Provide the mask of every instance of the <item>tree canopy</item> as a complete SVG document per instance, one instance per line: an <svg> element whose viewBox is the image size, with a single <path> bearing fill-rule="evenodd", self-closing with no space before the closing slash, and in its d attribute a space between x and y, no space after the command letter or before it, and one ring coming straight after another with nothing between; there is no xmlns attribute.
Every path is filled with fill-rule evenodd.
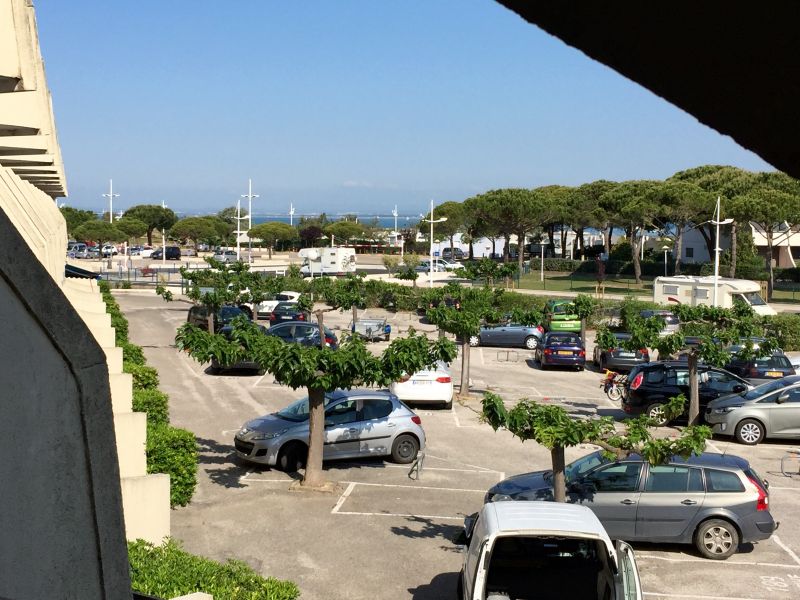
<svg viewBox="0 0 800 600"><path fill-rule="evenodd" d="M158 205L148 204L134 206L125 211L123 217L133 218L145 223L147 227L146 231L148 244L152 246L152 234L155 229L159 229L168 230L177 222L178 218L172 210Z"/></svg>
<svg viewBox="0 0 800 600"><path fill-rule="evenodd" d="M95 220L93 221L88 221L84 223L76 229L75 234L79 239L96 241L101 246L106 243L111 242L121 242L127 239L127 235L113 224L105 221Z"/></svg>
<svg viewBox="0 0 800 600"><path fill-rule="evenodd" d="M88 221L97 220L97 216L93 211L87 210L82 210L67 206L60 207L60 211L66 222L67 231L70 236L74 236L77 229L83 224Z"/></svg>

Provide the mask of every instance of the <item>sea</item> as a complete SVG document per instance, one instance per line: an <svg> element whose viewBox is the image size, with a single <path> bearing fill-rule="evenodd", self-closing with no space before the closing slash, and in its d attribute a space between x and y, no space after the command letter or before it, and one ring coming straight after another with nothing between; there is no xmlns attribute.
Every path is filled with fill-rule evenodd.
<svg viewBox="0 0 800 600"><path fill-rule="evenodd" d="M333 215L328 213L327 217L329 221L340 220L346 216L349 217L355 216L358 222L367 225L371 225L375 222L378 227L392 230L395 225L395 217L392 215L368 214L364 213L349 213L346 215ZM287 214L273 215L261 215L253 214L252 221L254 225L260 223L273 221L298 224L303 217L310 218L318 217L320 214L308 214L300 215L296 213L291 219ZM421 218L419 214L413 215L398 215L397 220L397 227L400 229L416 226L419 222Z"/></svg>

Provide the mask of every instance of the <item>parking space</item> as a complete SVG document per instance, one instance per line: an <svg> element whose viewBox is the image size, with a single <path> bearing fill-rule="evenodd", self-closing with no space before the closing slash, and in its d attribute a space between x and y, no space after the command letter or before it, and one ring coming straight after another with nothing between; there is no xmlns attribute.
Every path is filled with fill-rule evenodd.
<svg viewBox="0 0 800 600"><path fill-rule="evenodd" d="M215 559L240 558L264 574L297 581L305 599L414 598L418 600L454 598L455 582L462 560L454 541L464 517L480 509L486 489L506 476L550 466L550 452L531 442L523 444L505 431L495 432L480 421L478 398L447 410L417 406L428 441L421 472L409 478L410 465L398 465L382 460L346 461L326 464L326 477L338 485L332 494L310 494L293 490L294 476L264 467L239 463L233 457L232 436L247 419L280 409L304 393L274 384L272 377L233 372L215 376L171 346L175 328L184 321L188 305L168 304L152 296L121 294L117 297L131 322L131 340L143 346L149 361L159 369L163 388L171 397L171 421L196 433L201 451L198 490L190 506L172 512L172 532L189 550ZM790 445L770 442L749 448L720 438L711 441L710 449L744 456L771 485L771 509L781 528L771 540L743 548L728 561L710 561L698 557L690 546L635 545L647 599L696 598L711 600L800 597L800 524L795 516L800 509L800 475L785 478L780 472L780 459ZM591 371L541 370L530 364L530 352L477 348L472 351L472 389L496 391L511 403L525 396L588 414L621 414L618 405L607 400L599 386L601 374ZM410 326L434 336L434 329L410 315L398 315L392 325L403 334ZM347 328L351 314L334 312L325 316L335 328ZM567 449L567 461L588 453L590 446ZM454 380L458 378L460 363L453 364ZM372 345L378 352L386 342Z"/></svg>

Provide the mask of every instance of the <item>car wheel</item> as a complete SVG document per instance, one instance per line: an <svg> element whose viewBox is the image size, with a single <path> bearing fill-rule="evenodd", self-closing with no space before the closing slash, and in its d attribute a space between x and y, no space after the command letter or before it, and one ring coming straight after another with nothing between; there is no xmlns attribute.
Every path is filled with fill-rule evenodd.
<svg viewBox="0 0 800 600"><path fill-rule="evenodd" d="M412 462L417 456L419 449L419 444L414 436L407 434L400 434L395 440L392 447L391 456L393 461L400 464L407 464Z"/></svg>
<svg viewBox="0 0 800 600"><path fill-rule="evenodd" d="M476 335L473 335L469 337L468 342L471 347L475 347L479 346L480 342L480 338Z"/></svg>
<svg viewBox="0 0 800 600"><path fill-rule="evenodd" d="M302 444L298 442L290 442L281 448L277 462L278 467L285 472L295 472L304 466L307 454L307 448Z"/></svg>
<svg viewBox="0 0 800 600"><path fill-rule="evenodd" d="M764 426L760 422L753 419L746 419L737 424L735 431L735 437L738 442L747 445L755 445L761 442L765 436Z"/></svg>
<svg viewBox="0 0 800 600"><path fill-rule="evenodd" d="M664 409L664 405L661 403L653 403L646 408L645 412L649 418L653 421L656 426L665 426L668 422Z"/></svg>
<svg viewBox="0 0 800 600"><path fill-rule="evenodd" d="M607 362L605 358L601 356L601 357L599 361L599 367L600 371L605 371L607 367Z"/></svg>
<svg viewBox="0 0 800 600"><path fill-rule="evenodd" d="M538 341L536 337L534 336L530 336L525 339L525 340L524 344L527 349L531 350L535 350L538 346Z"/></svg>
<svg viewBox="0 0 800 600"><path fill-rule="evenodd" d="M580 365L576 367L576 369L579 373L580 372L584 370L584 366L580 366Z"/></svg>
<svg viewBox="0 0 800 600"><path fill-rule="evenodd" d="M450 400L447 401L443 403L443 407L445 410L449 410L452 409L453 404L452 395L450 399Z"/></svg>
<svg viewBox="0 0 800 600"><path fill-rule="evenodd" d="M695 532L694 541L696 547L702 556L706 558L718 560L725 560L734 554L738 550L739 538L738 531L730 522L719 519L712 519L702 523Z"/></svg>

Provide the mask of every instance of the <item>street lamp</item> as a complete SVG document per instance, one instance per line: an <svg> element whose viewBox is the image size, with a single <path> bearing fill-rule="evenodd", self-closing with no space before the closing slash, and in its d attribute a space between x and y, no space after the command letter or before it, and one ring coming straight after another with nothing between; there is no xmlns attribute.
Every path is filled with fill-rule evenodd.
<svg viewBox="0 0 800 600"><path fill-rule="evenodd" d="M446 216L435 220L433 215L434 203L431 199L430 206L430 219L424 219L424 215L420 215L423 217L422 221L430 223L430 230L429 245L430 249L429 278L429 287L433 288L433 276L434 266L433 245L434 241L433 234L433 223L441 223L447 221Z"/></svg>
<svg viewBox="0 0 800 600"><path fill-rule="evenodd" d="M664 252L664 274L665 278L668 274L667 269L667 254L670 249L670 246L666 245L662 246L662 248Z"/></svg>
<svg viewBox="0 0 800 600"><path fill-rule="evenodd" d="M733 223L733 219L730 218L720 221L720 198L718 195L715 212L715 218L708 222L712 223L716 226L715 249L714 287L713 298L713 306L717 308L718 294L719 262L719 254L721 250L719 238L719 226Z"/></svg>

